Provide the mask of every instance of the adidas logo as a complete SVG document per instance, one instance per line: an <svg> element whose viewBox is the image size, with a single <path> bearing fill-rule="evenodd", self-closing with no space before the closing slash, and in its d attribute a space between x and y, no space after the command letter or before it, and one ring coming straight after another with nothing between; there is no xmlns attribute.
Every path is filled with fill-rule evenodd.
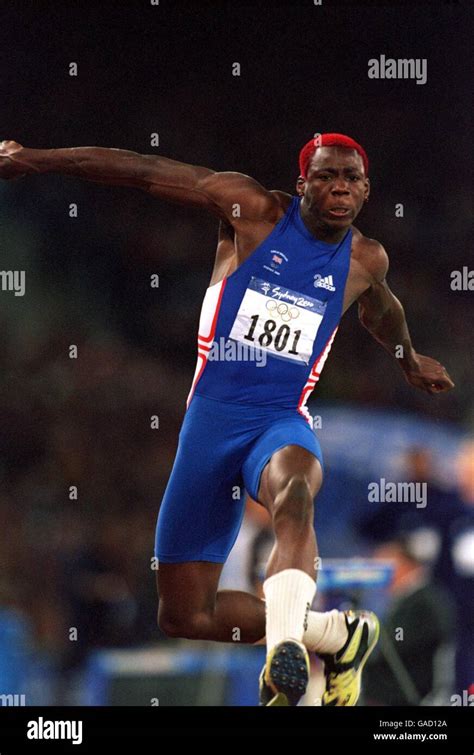
<svg viewBox="0 0 474 755"><path fill-rule="evenodd" d="M330 291L335 291L336 289L333 283L333 277L334 276L330 275L323 277L319 274L314 275L314 286L317 287L324 288Z"/></svg>

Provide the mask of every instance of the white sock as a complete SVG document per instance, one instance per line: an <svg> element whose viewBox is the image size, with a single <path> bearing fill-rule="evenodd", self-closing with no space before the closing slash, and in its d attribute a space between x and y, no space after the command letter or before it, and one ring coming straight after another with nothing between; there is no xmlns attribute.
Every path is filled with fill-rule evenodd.
<svg viewBox="0 0 474 755"><path fill-rule="evenodd" d="M344 613L334 609L328 612L318 612L310 611L307 620L307 628L303 637L303 641L308 650L329 654L334 654L341 649L347 640L348 634Z"/></svg>
<svg viewBox="0 0 474 755"><path fill-rule="evenodd" d="M296 569L287 569L273 575L264 581L263 586L266 605L266 640L268 653L277 643L289 638L302 642L306 624L305 620L310 609L316 590L315 580L302 570Z"/></svg>

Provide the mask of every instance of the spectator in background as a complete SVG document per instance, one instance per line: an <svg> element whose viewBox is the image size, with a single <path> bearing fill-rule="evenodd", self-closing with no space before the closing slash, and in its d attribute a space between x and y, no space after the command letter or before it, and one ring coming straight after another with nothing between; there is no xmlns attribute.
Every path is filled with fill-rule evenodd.
<svg viewBox="0 0 474 755"><path fill-rule="evenodd" d="M127 555L129 533L126 520L118 515L111 515L98 522L95 538L72 553L66 554L63 563L63 599L68 611L69 626L78 633L68 645L69 649L64 658L65 667L71 669L77 668L92 648L126 646L134 643L136 639L134 632L136 602L124 575L124 565Z"/></svg>
<svg viewBox="0 0 474 755"><path fill-rule="evenodd" d="M263 582L265 578L266 567L275 543L275 538L270 518L267 511L260 506L260 511L255 515L259 525L250 544L250 550L248 562L248 580L251 586L252 592L262 598L264 598L263 587Z"/></svg>
<svg viewBox="0 0 474 755"><path fill-rule="evenodd" d="M437 537L439 544L433 566L433 580L450 593L456 608L457 619L454 635L456 650L455 692L461 695L474 681L474 439L469 439L463 443L458 453L453 471L456 488L453 492L444 491L432 482L432 464L429 454L425 450L423 463L417 467L422 469L424 478L428 483L427 509L420 509L417 513L418 526L427 526Z"/></svg>
<svg viewBox="0 0 474 755"><path fill-rule="evenodd" d="M367 664L364 683L364 696L368 704L393 706L416 705L440 690L434 689L437 685L437 663L449 660L450 655L446 651L453 638L454 613L449 597L443 589L432 582L429 571L419 554L419 540L411 534L400 534L375 549L374 557L393 561L394 575L390 593L391 600L383 624L380 642ZM448 704L451 689L446 689L442 691L444 704ZM433 697L433 703L440 702Z"/></svg>
<svg viewBox="0 0 474 755"><path fill-rule="evenodd" d="M256 570L255 560L256 556L255 550L262 537L269 531L271 538L271 546L273 541L270 516L264 507L247 496L244 518L237 540L223 569L219 585L220 589L234 589L246 591L263 597L261 582L264 575Z"/></svg>
<svg viewBox="0 0 474 755"><path fill-rule="evenodd" d="M469 440L462 447L457 459L457 474L459 493L462 510L454 515L449 523L449 527L443 533L443 543L442 552L449 553L452 573L450 582L458 611L458 620L456 630L457 649L456 656L456 693L461 694L474 685L474 440Z"/></svg>
<svg viewBox="0 0 474 755"><path fill-rule="evenodd" d="M460 449L453 471L455 490L445 490L433 481L433 463L430 450L419 447L412 447L406 455L405 480L427 483L427 505L423 508L415 508L412 503L397 502L378 504L374 513L364 519L359 526L360 532L373 543L386 542L392 532L400 531L416 533L419 546L423 549L423 560L431 564L433 582L449 594L454 605L457 618L452 637L456 652L455 675L455 692L461 695L474 680L474 440L467 440Z"/></svg>

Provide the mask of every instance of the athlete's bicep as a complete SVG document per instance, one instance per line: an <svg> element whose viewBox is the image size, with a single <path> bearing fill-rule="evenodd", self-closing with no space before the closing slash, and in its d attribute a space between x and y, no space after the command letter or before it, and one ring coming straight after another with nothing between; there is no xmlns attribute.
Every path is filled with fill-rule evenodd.
<svg viewBox="0 0 474 755"><path fill-rule="evenodd" d="M147 156L143 156L139 170L142 186L153 196L175 203L204 209L235 226L240 221L260 221L277 222L281 210L279 193L269 191L250 176L237 172L218 172L202 166L188 164L162 157L151 159Z"/></svg>

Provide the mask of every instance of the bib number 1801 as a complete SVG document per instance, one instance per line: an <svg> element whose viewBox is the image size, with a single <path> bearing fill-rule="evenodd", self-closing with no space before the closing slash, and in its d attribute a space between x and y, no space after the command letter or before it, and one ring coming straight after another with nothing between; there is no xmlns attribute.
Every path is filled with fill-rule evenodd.
<svg viewBox="0 0 474 755"><path fill-rule="evenodd" d="M289 325L283 323L277 328L277 322L271 318L264 321L263 330L256 340L261 347L270 347L273 342L273 347L277 352L281 352L285 350L291 335L291 329ZM260 317L259 313L250 317L251 323L249 330L242 336L248 341L255 342L254 334ZM293 332L293 340L290 348L286 353L298 356L297 345L302 332L300 329Z"/></svg>

